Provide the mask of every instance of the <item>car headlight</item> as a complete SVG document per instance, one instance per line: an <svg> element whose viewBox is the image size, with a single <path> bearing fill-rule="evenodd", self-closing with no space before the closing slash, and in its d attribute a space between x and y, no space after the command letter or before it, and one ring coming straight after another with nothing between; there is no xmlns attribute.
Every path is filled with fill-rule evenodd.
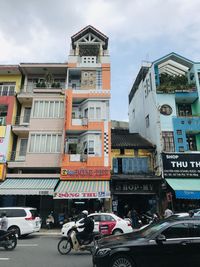
<svg viewBox="0 0 200 267"><path fill-rule="evenodd" d="M103 249L99 249L96 254L97 256L102 257L110 253L111 249L109 248L101 248Z"/></svg>
<svg viewBox="0 0 200 267"><path fill-rule="evenodd" d="M62 228L68 228L70 226L68 225L65 224L65 226L64 224Z"/></svg>

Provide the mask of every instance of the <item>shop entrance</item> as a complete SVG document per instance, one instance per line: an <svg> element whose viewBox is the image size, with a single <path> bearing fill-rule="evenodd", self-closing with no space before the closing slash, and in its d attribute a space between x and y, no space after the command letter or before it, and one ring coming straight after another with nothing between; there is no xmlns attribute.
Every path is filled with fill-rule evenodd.
<svg viewBox="0 0 200 267"><path fill-rule="evenodd" d="M136 194L132 195L120 195L116 196L118 203L117 212L120 217L127 217L127 215L130 209L133 208L137 211L138 214L142 214L148 212L146 211L156 212L157 208L157 204L156 195L147 195Z"/></svg>

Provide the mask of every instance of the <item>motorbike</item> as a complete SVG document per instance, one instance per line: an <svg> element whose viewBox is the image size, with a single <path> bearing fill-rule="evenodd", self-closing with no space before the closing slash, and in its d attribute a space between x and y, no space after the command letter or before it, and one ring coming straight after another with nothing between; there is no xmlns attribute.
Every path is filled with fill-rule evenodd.
<svg viewBox="0 0 200 267"><path fill-rule="evenodd" d="M4 247L6 251L7 250L10 251L15 249L15 248L17 244L17 239L15 230L11 230L9 231L8 231L0 235L0 247Z"/></svg>
<svg viewBox="0 0 200 267"><path fill-rule="evenodd" d="M101 238L102 236L103 235L98 232L93 232L93 233L89 235L88 239L83 242L84 243L80 245L76 237L76 235L78 232L77 228L75 227L73 227L73 228L70 232L67 237L62 237L57 246L58 250L61 255L67 255L72 249L76 251L81 251L86 250L91 251L91 248L94 246L87 246L89 245L93 242L97 241L96 240Z"/></svg>

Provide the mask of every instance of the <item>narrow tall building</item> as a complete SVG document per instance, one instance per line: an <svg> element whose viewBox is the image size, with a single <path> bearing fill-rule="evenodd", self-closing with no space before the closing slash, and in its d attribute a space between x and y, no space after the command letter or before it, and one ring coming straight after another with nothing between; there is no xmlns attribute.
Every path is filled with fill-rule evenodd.
<svg viewBox="0 0 200 267"><path fill-rule="evenodd" d="M61 171L61 181L56 190L54 199L61 199L61 206L67 206L68 214L74 210L80 210L84 208L90 211L99 211L103 208L109 210L110 208L110 190L109 186L110 174L110 124L109 111L110 89L110 61L108 51L108 37L93 27L88 26L71 37L71 48L68 60L68 73L65 104L64 144L64 152L62 156Z"/></svg>
<svg viewBox="0 0 200 267"><path fill-rule="evenodd" d="M200 97L200 64L185 58L175 53L171 53L155 61L142 66L136 78L129 95L129 113L130 131L139 133L150 141L157 147L156 168L157 175L162 176L168 184L168 190L172 190L174 197L177 210L184 209L184 205L199 206L198 202L200 198L200 184L199 180L200 176L199 168L200 164ZM171 195L168 195L168 201L171 201ZM189 199L190 203L186 201Z"/></svg>

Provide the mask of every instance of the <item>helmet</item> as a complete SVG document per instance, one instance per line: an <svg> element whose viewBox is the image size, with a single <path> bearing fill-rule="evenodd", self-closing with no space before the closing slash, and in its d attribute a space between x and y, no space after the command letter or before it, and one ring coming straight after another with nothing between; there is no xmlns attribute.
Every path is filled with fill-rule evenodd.
<svg viewBox="0 0 200 267"><path fill-rule="evenodd" d="M84 211L80 212L86 216L88 216L88 211L86 210L82 210Z"/></svg>

